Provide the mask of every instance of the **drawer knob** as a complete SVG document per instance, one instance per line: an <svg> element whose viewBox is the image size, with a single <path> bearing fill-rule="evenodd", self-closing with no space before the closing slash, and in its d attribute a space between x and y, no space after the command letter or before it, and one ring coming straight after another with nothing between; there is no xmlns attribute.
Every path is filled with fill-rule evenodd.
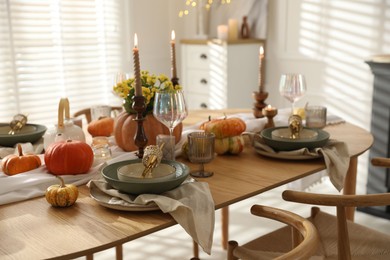
<svg viewBox="0 0 390 260"><path fill-rule="evenodd" d="M206 54L202 54L201 53L200 58L205 60L206 58L207 60L207 55Z"/></svg>
<svg viewBox="0 0 390 260"><path fill-rule="evenodd" d="M207 80L206 79L202 79L199 81L203 84L207 84Z"/></svg>
<svg viewBox="0 0 390 260"><path fill-rule="evenodd" d="M208 107L206 103L201 103L200 106L202 108L207 109L207 107Z"/></svg>

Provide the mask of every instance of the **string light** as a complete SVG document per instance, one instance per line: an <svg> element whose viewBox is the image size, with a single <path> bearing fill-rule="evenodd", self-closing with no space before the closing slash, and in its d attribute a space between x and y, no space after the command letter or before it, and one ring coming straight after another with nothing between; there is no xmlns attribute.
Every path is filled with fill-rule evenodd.
<svg viewBox="0 0 390 260"><path fill-rule="evenodd" d="M199 0L186 0L185 5L191 8L193 8L197 7L198 3ZM190 10L189 9L179 10L178 16L181 18L189 14L190 12ZM206 3L204 8L208 11L210 10L211 6L212 5L214 1L212 0L207 0L207 3ZM220 0L220 3L223 4L229 4L233 1L231 0Z"/></svg>

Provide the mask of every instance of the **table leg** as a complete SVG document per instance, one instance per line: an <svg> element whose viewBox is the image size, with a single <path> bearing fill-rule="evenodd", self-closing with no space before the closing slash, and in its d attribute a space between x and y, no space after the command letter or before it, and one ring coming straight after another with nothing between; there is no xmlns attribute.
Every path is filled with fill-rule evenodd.
<svg viewBox="0 0 390 260"><path fill-rule="evenodd" d="M221 213L222 231L222 241L221 241L223 249L225 249L226 250L228 246L228 242L229 236L228 237L229 219L229 208L228 206L221 208Z"/></svg>
<svg viewBox="0 0 390 260"><path fill-rule="evenodd" d="M123 248L121 243L119 246L118 244L115 248L116 254L116 259L118 260L122 260L123 258Z"/></svg>
<svg viewBox="0 0 390 260"><path fill-rule="evenodd" d="M356 194L357 169L358 159L357 157L352 157L349 164L349 168L347 172L346 180L349 180L344 183L344 187L343 192L346 195L352 195ZM355 207L347 207L346 210L346 218L349 220L354 221Z"/></svg>
<svg viewBox="0 0 390 260"><path fill-rule="evenodd" d="M190 259L199 259L199 247L197 243L197 241L196 243L194 239L193 242L193 255L194 257Z"/></svg>
<svg viewBox="0 0 390 260"><path fill-rule="evenodd" d="M93 260L93 254L89 254L87 255L86 256L86 260Z"/></svg>

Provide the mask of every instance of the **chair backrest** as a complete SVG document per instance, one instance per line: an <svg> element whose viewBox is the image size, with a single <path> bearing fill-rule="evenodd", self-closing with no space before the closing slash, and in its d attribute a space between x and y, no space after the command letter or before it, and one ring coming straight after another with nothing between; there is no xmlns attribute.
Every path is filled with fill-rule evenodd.
<svg viewBox="0 0 390 260"><path fill-rule="evenodd" d="M87 108L80 110L74 113L73 116L73 117L77 117L83 115L84 115L87 121L87 123L90 123L91 121L91 110L90 108ZM122 107L111 107L111 110L114 111L118 112L122 110L124 108Z"/></svg>
<svg viewBox="0 0 390 260"><path fill-rule="evenodd" d="M292 250L277 256L276 259L307 259L315 253L319 244L319 237L316 229L310 221L294 213L284 210L272 207L259 205L253 205L250 212L254 215L271 219L284 223L292 227L293 231L293 241ZM261 251L248 250L243 247L240 247L236 241L229 241L228 254L228 260L237 259L235 256L244 255L249 259L263 259L267 252ZM271 252L270 257L274 258Z"/></svg>
<svg viewBox="0 0 390 260"><path fill-rule="evenodd" d="M335 195L311 193L297 191L287 190L283 192L282 196L284 200L306 204L328 206L335 206L337 210L337 225L338 235L337 239L338 249L338 259L351 259L351 254L348 230L347 221L345 210L346 207L357 207L380 206L390 205L390 193L378 194L354 195Z"/></svg>

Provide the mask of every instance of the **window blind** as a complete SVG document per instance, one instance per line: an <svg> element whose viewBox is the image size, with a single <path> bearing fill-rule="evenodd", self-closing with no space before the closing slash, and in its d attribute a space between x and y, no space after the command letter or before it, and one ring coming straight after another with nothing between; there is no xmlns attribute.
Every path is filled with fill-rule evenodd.
<svg viewBox="0 0 390 260"><path fill-rule="evenodd" d="M71 114L80 109L99 104L120 104L120 100L112 93L113 75L121 70L123 55L122 44L122 20L123 4L121 0L0 0L0 122L9 122L16 113L28 114L29 122L52 125L57 121L57 111L59 99L63 97L69 97Z"/></svg>

